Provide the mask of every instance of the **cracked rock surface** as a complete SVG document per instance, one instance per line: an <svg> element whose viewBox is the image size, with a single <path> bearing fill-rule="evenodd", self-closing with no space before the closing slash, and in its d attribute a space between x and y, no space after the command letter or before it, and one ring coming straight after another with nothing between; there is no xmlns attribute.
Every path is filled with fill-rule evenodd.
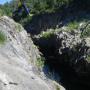
<svg viewBox="0 0 90 90"><path fill-rule="evenodd" d="M40 57L40 56L39 52L37 48L33 43L30 37L29 38L26 32L21 26L22 25L20 25L16 23L11 19L5 16L1 18L0 19L0 31L1 31L5 34L6 38L7 39L3 45L0 45L0 90L55 90L54 86L51 86L48 84L43 80L36 75L34 74L33 69L33 65L31 65L31 61L34 65L38 57ZM66 89L62 88L62 86L60 90L65 90Z"/></svg>

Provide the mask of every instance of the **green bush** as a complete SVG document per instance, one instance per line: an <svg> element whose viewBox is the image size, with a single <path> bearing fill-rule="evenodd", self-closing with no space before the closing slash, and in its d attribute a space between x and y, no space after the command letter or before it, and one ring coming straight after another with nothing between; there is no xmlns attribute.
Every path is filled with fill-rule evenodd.
<svg viewBox="0 0 90 90"><path fill-rule="evenodd" d="M0 16L2 16L2 10L0 8Z"/></svg>
<svg viewBox="0 0 90 90"><path fill-rule="evenodd" d="M64 7L64 8L69 6L69 5L73 3L74 5L75 3L78 8L78 6L81 7L85 7L86 8L90 6L90 0L25 0L25 2L27 6L30 10L31 12L37 14L46 12L50 13L53 12L57 11L55 10L61 11L57 9L60 9L63 5ZM0 10L1 8L3 12L1 13L11 16L11 14L16 8L17 10L16 6L17 8L18 1L14 0L9 3L5 3L4 5L0 5Z"/></svg>
<svg viewBox="0 0 90 90"><path fill-rule="evenodd" d="M31 12L36 14L48 12L46 13L56 12L54 11L58 9L63 5L64 5L68 6L69 4L72 0L25 0L25 2L27 6L30 10ZM14 0L10 3L10 5L15 7L16 8L15 6L17 6L18 2ZM8 7L10 7L9 5ZM14 5L13 6L13 4L14 4ZM5 6L5 5L4 4L4 6Z"/></svg>
<svg viewBox="0 0 90 90"><path fill-rule="evenodd" d="M54 35L54 30L51 31L43 32L42 31L41 36L43 38L48 39L52 36Z"/></svg>
<svg viewBox="0 0 90 90"><path fill-rule="evenodd" d="M5 40L6 42L6 37L4 33L1 31L0 32L0 44L4 44Z"/></svg>
<svg viewBox="0 0 90 90"><path fill-rule="evenodd" d="M32 10L31 11L35 13L39 13L48 12L48 13L53 12L57 9L58 9L63 5L68 5L71 0L36 0L32 1L34 0L28 0L32 3L30 5L32 6Z"/></svg>
<svg viewBox="0 0 90 90"><path fill-rule="evenodd" d="M45 58L43 57L39 57L41 58L37 58L36 65L39 67L37 68L42 68L44 66Z"/></svg>
<svg viewBox="0 0 90 90"><path fill-rule="evenodd" d="M69 23L68 22L67 29L68 31L72 31L73 30L78 29L79 25L79 22L74 21Z"/></svg>
<svg viewBox="0 0 90 90"><path fill-rule="evenodd" d="M3 15L12 16L12 14L13 8L11 4L7 3L3 4L5 5L0 5L0 15L3 16Z"/></svg>

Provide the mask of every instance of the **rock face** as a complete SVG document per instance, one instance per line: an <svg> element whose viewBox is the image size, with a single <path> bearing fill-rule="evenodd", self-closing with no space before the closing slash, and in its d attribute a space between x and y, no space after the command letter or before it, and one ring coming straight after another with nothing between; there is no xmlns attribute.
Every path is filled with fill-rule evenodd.
<svg viewBox="0 0 90 90"><path fill-rule="evenodd" d="M35 37L38 38L35 42L36 42L37 46L38 45L43 49L42 52L44 52L44 55L45 53L47 58L52 57L50 58L55 57L57 59L58 63L61 62L70 64L70 66L72 66L78 63L78 62L82 62L84 59L87 63L86 59L87 53L90 54L88 53L90 48L89 43L89 38L84 39L82 38L81 37L80 32L74 31L70 32L64 31L58 31L60 32L54 31L54 33L50 36L48 38L44 35L40 37ZM56 63L56 62L54 59L55 63Z"/></svg>
<svg viewBox="0 0 90 90"><path fill-rule="evenodd" d="M88 38L84 39L80 37L80 32L75 31L71 32L61 31L58 32L56 31L52 34L54 35L49 36L49 38L45 37L45 35L41 37L37 37L35 38L39 38L35 40L36 44L40 46L40 50L42 51L45 56L47 60L48 61L46 61L49 66L50 66L51 70L53 70L57 72L58 72L61 77L61 82L63 82L64 86L65 84L66 89L71 90L84 90L84 89L88 90L87 87L87 85L90 90L89 84L90 82L90 63L86 60L87 56L88 53L90 56L90 47L89 43L90 39Z"/></svg>
<svg viewBox="0 0 90 90"><path fill-rule="evenodd" d="M5 16L1 18L0 19L0 32L3 32L5 34L6 40L7 41L3 42L5 43L0 45L0 90L53 90L57 89L49 84L49 86L45 81L41 79L36 75L34 74L33 69L33 65L30 65L32 64L30 63L35 64L36 61L38 57L40 57L39 51L38 50L34 44L33 43L29 35L29 38L26 32L20 25L16 23L11 19ZM65 89L61 87L61 89L59 90L65 90Z"/></svg>

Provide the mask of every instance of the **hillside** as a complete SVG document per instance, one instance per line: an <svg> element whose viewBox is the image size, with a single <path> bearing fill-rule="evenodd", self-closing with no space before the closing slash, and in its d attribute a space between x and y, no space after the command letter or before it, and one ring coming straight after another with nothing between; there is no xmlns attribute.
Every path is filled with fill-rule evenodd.
<svg viewBox="0 0 90 90"><path fill-rule="evenodd" d="M16 15L14 12L18 7L17 8L18 0L14 0L9 3L3 4L5 5L0 5L0 65L0 70L1 74L0 81L0 90L89 90L90 88L90 11L90 7L89 9L90 4L90 0L37 0L26 0L25 3L28 8L29 8L30 12L34 16L27 16L23 17L23 14L25 14L24 9L22 11L19 17L18 12Z"/></svg>
<svg viewBox="0 0 90 90"><path fill-rule="evenodd" d="M26 32L21 25L20 25L16 23L11 19L5 16L0 18L0 90L43 90L56 90L56 87L52 80L46 83L44 80L39 77L37 71L38 73L39 72L36 66L37 58L40 58L40 53L37 48L33 43L29 35L29 38ZM48 83L52 83L50 84L48 86ZM1 35L3 36L1 39ZM65 89L61 89L59 90L63 90ZM60 87L62 88L61 85ZM36 74L37 73L37 76Z"/></svg>

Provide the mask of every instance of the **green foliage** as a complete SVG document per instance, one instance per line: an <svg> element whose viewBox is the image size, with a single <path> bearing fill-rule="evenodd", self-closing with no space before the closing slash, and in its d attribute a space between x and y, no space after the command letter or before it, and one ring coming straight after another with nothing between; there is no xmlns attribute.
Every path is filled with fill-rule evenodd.
<svg viewBox="0 0 90 90"><path fill-rule="evenodd" d="M2 16L2 10L0 8L0 16Z"/></svg>
<svg viewBox="0 0 90 90"><path fill-rule="evenodd" d="M6 37L4 33L1 31L0 32L0 44L4 44L5 40L6 42Z"/></svg>
<svg viewBox="0 0 90 90"><path fill-rule="evenodd" d="M75 21L68 23L67 28L67 30L71 31L77 29L78 29L79 25L79 23Z"/></svg>
<svg viewBox="0 0 90 90"><path fill-rule="evenodd" d="M25 2L26 6L30 9L30 13L32 13L36 15L37 14L50 13L58 11L62 11L62 9L68 7L69 5L73 6L70 4L76 4L76 7L80 6L81 8L81 6L86 7L90 6L90 0L25 0ZM10 16L11 17L13 12L16 10L17 10L18 2L20 1L16 0L13 0L9 3L5 3L4 5L0 5L0 16L5 15ZM68 25L71 31L74 27L74 29L77 28L77 23L75 22L73 22ZM20 18L23 19L19 22L22 24L24 24L24 22L26 22L30 20L27 16L24 20L22 16L22 18Z"/></svg>
<svg viewBox="0 0 90 90"><path fill-rule="evenodd" d="M31 13L40 14L38 13L43 13L48 12L46 13L56 12L54 11L58 9L63 5L69 6L68 5L70 4L68 3L72 1L70 0L25 0L25 2L26 6L30 9ZM18 1L14 0L10 3L6 3L6 4L2 6L3 10L5 10L6 12L6 14L10 14L10 12L15 10L16 8L17 10ZM5 8L6 7L8 8ZM7 10L8 10L9 11L7 11Z"/></svg>
<svg viewBox="0 0 90 90"><path fill-rule="evenodd" d="M36 14L48 12L47 13L55 12L56 10L60 11L60 9L64 4L64 8L69 6L69 5L73 3L73 4L75 4L81 7L81 6L85 7L90 6L90 0L25 0L26 5L30 8L31 12ZM71 2L72 2L72 3L71 3Z"/></svg>
<svg viewBox="0 0 90 90"><path fill-rule="evenodd" d="M42 68L44 66L45 58L43 57L39 57L41 58L37 58L36 65L39 67L37 68Z"/></svg>
<svg viewBox="0 0 90 90"><path fill-rule="evenodd" d="M70 4L68 3L72 1L70 0L25 0L25 2L26 6L30 9L31 13L40 14L38 13L43 13L48 12L46 13L56 12L54 11L58 9L63 5L69 6L68 5ZM3 15L4 14L11 16L11 13L18 8L17 7L19 1L15 0L14 0L9 3L5 3L4 5L0 5L0 7L3 11Z"/></svg>
<svg viewBox="0 0 90 90"><path fill-rule="evenodd" d="M81 7L81 6L86 7L90 6L90 0L25 0L25 2L28 8L30 9L31 13L39 14L40 13L45 13L45 12L49 13L54 12L59 9L64 5L64 8L69 6L71 3L72 1L72 3L77 5ZM11 16L13 11L17 9L17 6L19 1L18 0L14 0L9 3L5 3L4 5L0 5L0 9L2 9L2 14L5 15Z"/></svg>
<svg viewBox="0 0 90 90"><path fill-rule="evenodd" d="M53 12L57 9L59 9L62 5L67 4L68 5L71 0L25 0L29 3L31 4L27 6L30 6L28 7L32 6L32 8L31 12L36 13L40 13L46 12L50 13L48 12Z"/></svg>
<svg viewBox="0 0 90 90"><path fill-rule="evenodd" d="M41 37L47 39L48 39L52 36L54 35L54 30L50 31L49 31L41 33Z"/></svg>
<svg viewBox="0 0 90 90"><path fill-rule="evenodd" d="M13 6L11 4L7 3L3 4L5 5L0 5L0 10L2 10L1 14L0 12L1 16L5 15L10 16L12 16Z"/></svg>

